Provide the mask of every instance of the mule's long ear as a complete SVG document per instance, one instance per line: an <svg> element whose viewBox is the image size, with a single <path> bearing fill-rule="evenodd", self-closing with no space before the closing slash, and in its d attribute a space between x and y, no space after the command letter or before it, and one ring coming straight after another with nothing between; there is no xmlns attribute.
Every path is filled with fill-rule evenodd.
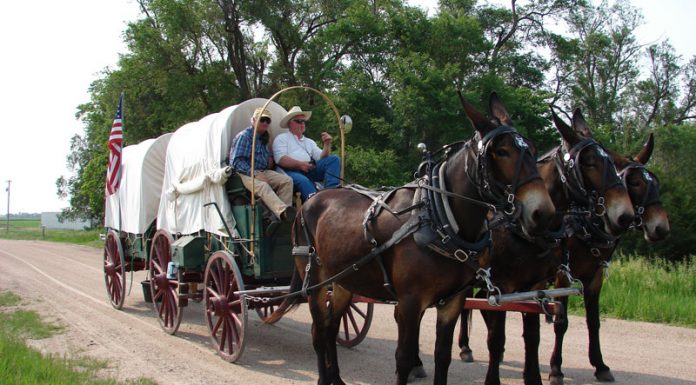
<svg viewBox="0 0 696 385"><path fill-rule="evenodd" d="M492 92L489 99L489 107L491 116L498 120L499 123L512 127L513 123L506 109L499 98L496 92Z"/></svg>
<svg viewBox="0 0 696 385"><path fill-rule="evenodd" d="M465 100L460 92L458 92L461 102L466 114L474 129L484 134L490 130L492 126L488 119L480 112L470 103Z"/></svg>
<svg viewBox="0 0 696 385"><path fill-rule="evenodd" d="M564 140L572 145L578 141L578 136L571 126L567 125L552 109L552 118L557 129L561 135Z"/></svg>
<svg viewBox="0 0 696 385"><path fill-rule="evenodd" d="M634 160L642 164L646 164L649 160L653 151L654 147L654 140L653 133L650 134L643 147L638 154L634 156Z"/></svg>
<svg viewBox="0 0 696 385"><path fill-rule="evenodd" d="M573 115L573 119L572 124L575 131L582 136L588 138L592 138L592 133L588 125L583 116L582 112L580 108L576 108Z"/></svg>

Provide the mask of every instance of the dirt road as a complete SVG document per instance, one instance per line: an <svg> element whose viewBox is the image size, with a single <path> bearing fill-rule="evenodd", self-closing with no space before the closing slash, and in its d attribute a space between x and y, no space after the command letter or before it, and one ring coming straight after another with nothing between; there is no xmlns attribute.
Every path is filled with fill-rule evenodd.
<svg viewBox="0 0 696 385"><path fill-rule="evenodd" d="M176 337L162 332L149 304L143 301L141 287L135 283L122 311L113 310L107 300L101 267L101 251L92 248L32 241L0 241L0 290L11 290L23 297L28 305L50 320L65 326L64 334L32 343L43 351L93 357L110 362L106 375L122 378L151 377L161 384L175 385L206 384L316 384L315 357L311 346L309 313L306 304L274 325L262 325L254 313L250 313L246 349L238 364L229 364L218 358L210 345L201 304L192 304L184 310L184 319ZM696 384L696 330L652 324L607 319L602 323L602 338L605 359L616 377L616 384L647 385L677 385ZM394 384L394 355L396 332L391 305L376 305L375 317L367 339L353 349L338 349L343 379L350 384ZM587 338L583 318L571 317L564 352L566 385L594 384L593 369L586 358ZM469 364L454 360L448 373L451 384L482 384L486 369L485 330L479 316L474 316L473 346L477 362ZM522 384L523 349L519 314L509 318L505 363L501 368L502 384ZM434 311L429 310L423 320L420 347L426 370L432 375L434 340ZM547 374L553 335L550 325L543 325L540 354L544 379ZM136 283L144 278L143 271L135 274ZM416 384L429 384L433 377L429 377ZM459 357L454 346L453 357Z"/></svg>

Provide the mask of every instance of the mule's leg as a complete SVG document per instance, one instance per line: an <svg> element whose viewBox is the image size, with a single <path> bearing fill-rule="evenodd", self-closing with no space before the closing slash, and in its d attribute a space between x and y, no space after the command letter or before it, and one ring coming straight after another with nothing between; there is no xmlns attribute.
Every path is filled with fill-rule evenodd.
<svg viewBox="0 0 696 385"><path fill-rule="evenodd" d="M423 363L419 355L419 350L417 350L416 355L414 359L414 365L411 369L407 380L409 383L414 381L419 378L423 378L427 377L427 373L425 371L423 367ZM398 324L398 320L397 315L399 305L397 304L394 308L394 312L393 314L395 322ZM425 313L421 313L421 321L423 314Z"/></svg>
<svg viewBox="0 0 696 385"><path fill-rule="evenodd" d="M505 330L506 316L505 312L489 311L480 311L485 321L488 331L487 340L487 344L489 352L489 365L485 381L485 385L500 385L500 381L499 368L501 355L503 351L505 342Z"/></svg>
<svg viewBox="0 0 696 385"><path fill-rule="evenodd" d="M338 363L336 338L340 327L342 318L352 301L352 293L346 290L339 285L334 284L330 303L329 314L330 320L326 331L327 335L326 341L327 363L327 375L333 385L345 384L340 377L340 372Z"/></svg>
<svg viewBox="0 0 696 385"><path fill-rule="evenodd" d="M469 309L462 309L460 320L461 318L458 340L458 345L460 349L460 359L465 362L473 362L474 360L472 351L469 344L470 340L471 317L473 312ZM473 296L473 289L465 291L465 295L467 298Z"/></svg>
<svg viewBox="0 0 696 385"><path fill-rule="evenodd" d="M396 361L397 385L406 385L411 371L416 365L418 358L418 347L420 324L423 310L421 307L420 302L415 299L400 298L398 307L395 310L395 317L398 327L398 338L397 347L395 355Z"/></svg>
<svg viewBox="0 0 696 385"><path fill-rule="evenodd" d="M443 305L437 308L436 338L434 355L435 357L434 384L446 384L448 371L451 361L453 339L454 331L458 317L461 313L463 307L464 295L460 294Z"/></svg>
<svg viewBox="0 0 696 385"><path fill-rule="evenodd" d="M550 371L549 375L550 385L563 385L564 381L564 375L561 369L562 363L562 348L565 334L568 328L568 320L567 313L568 297L562 297L557 299L562 306L563 316L558 318L554 324L554 331L555 339L554 348L551 356L550 365Z"/></svg>
<svg viewBox="0 0 696 385"><path fill-rule="evenodd" d="M586 315L586 321L589 337L589 358L590 362L595 368L595 376L598 381L611 382L615 380L610 368L604 363L601 351L600 338L599 333L600 329L599 306L599 302L603 277L603 269L598 269L594 280L590 286L586 286L584 293L584 299Z"/></svg>
<svg viewBox="0 0 696 385"><path fill-rule="evenodd" d="M331 385L331 378L329 377L327 365L327 353L326 349L328 342L326 332L330 317L329 310L325 302L327 293L327 289L324 286L315 292L315 294L308 297L308 303L313 321L312 326L312 340L314 349L317 356L317 364L319 377L317 383L319 385Z"/></svg>
<svg viewBox="0 0 696 385"><path fill-rule="evenodd" d="M525 348L525 362L523 376L525 385L542 385L539 364L539 357L538 353L540 338L540 318L539 314L527 314L526 312L523 316L523 336Z"/></svg>

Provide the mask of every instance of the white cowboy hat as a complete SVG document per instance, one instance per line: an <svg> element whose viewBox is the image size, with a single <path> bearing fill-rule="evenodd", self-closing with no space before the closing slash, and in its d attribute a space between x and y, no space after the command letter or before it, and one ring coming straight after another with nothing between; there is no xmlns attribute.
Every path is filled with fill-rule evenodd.
<svg viewBox="0 0 696 385"><path fill-rule="evenodd" d="M280 121L279 126L282 128L288 128L288 124L291 119L298 115L305 115L305 120L309 120L312 114L312 111L302 111L299 106L293 106L288 112Z"/></svg>

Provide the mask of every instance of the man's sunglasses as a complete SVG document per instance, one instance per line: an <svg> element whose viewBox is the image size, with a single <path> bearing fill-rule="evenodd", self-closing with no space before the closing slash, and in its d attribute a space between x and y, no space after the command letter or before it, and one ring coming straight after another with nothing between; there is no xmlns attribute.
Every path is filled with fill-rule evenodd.
<svg viewBox="0 0 696 385"><path fill-rule="evenodd" d="M266 123L270 124L271 122L271 118L267 117L261 117L259 121L262 123Z"/></svg>
<svg viewBox="0 0 696 385"><path fill-rule="evenodd" d="M294 122L298 124L304 124L306 121L307 120L299 119L293 119Z"/></svg>

